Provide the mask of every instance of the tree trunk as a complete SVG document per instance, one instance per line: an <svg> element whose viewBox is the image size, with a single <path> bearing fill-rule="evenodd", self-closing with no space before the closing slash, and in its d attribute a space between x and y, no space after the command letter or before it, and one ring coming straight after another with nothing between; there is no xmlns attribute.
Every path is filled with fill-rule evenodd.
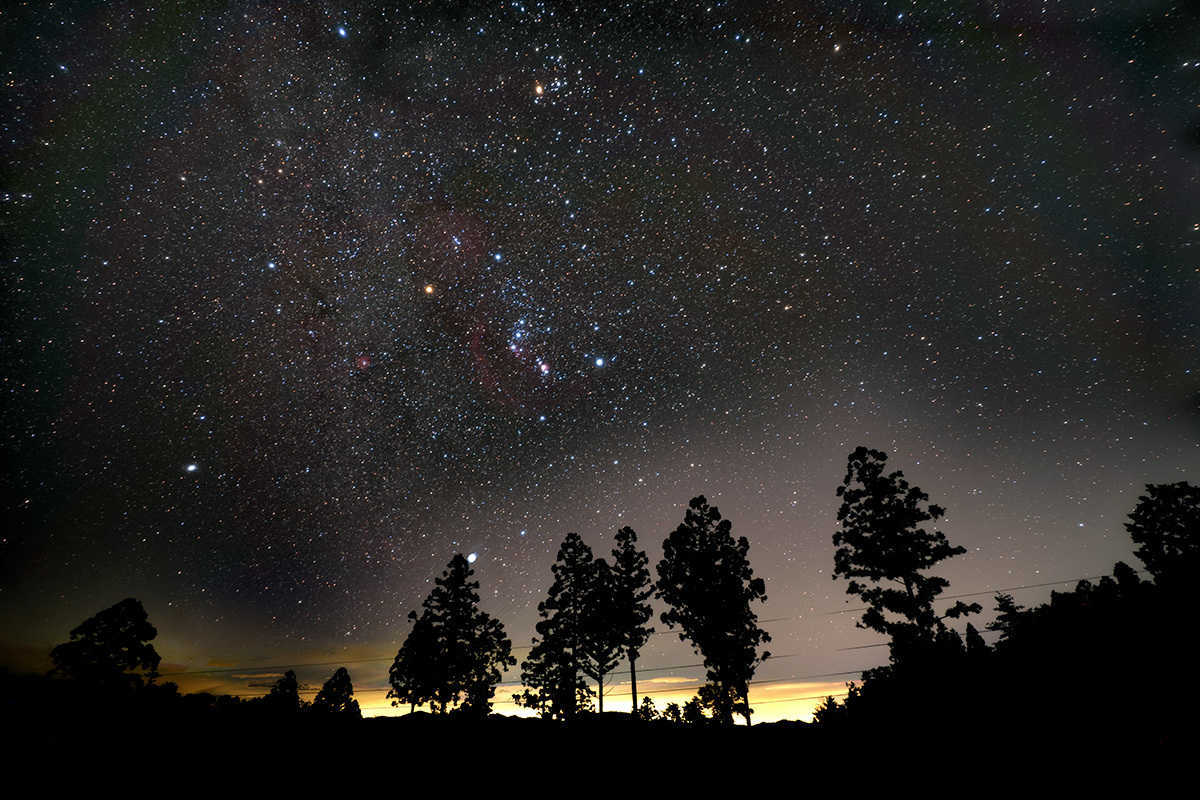
<svg viewBox="0 0 1200 800"><path fill-rule="evenodd" d="M604 694L603 689L603 673L599 673L597 678L598 682L598 701L599 709L598 714L603 715L603 698Z"/></svg>
<svg viewBox="0 0 1200 800"><path fill-rule="evenodd" d="M632 713L636 719L638 714L637 689L636 676L636 656L630 655L631 676L632 690L632 702L633 700Z"/></svg>
<svg viewBox="0 0 1200 800"><path fill-rule="evenodd" d="M747 724L747 728L751 727L751 710L749 704L749 691L747 686L744 695L745 709L745 714L744 714Z"/></svg>

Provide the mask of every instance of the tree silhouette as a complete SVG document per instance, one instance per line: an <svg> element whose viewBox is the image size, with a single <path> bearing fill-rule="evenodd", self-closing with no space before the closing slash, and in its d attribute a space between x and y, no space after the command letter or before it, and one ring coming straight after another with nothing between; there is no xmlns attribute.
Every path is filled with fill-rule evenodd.
<svg viewBox="0 0 1200 800"><path fill-rule="evenodd" d="M294 671L288 670L275 684L270 691L262 700L266 708L272 713L289 714L299 712L302 708L302 704L299 694L299 684Z"/></svg>
<svg viewBox="0 0 1200 800"><path fill-rule="evenodd" d="M709 724L709 719L703 714L703 701L698 697L693 697L684 704L681 714L681 721L685 724L692 726L701 727Z"/></svg>
<svg viewBox="0 0 1200 800"><path fill-rule="evenodd" d="M353 686L348 671L343 667L339 667L335 672L325 683L315 698L312 705L312 711L318 713L328 713L345 714L357 717L362 716L357 700L353 698Z"/></svg>
<svg viewBox="0 0 1200 800"><path fill-rule="evenodd" d="M832 536L836 551L833 578L849 579L847 593L859 596L868 607L857 625L890 635L893 660L898 660L912 648L933 645L944 618L979 612L980 605L958 602L939 617L932 608L935 598L950 584L943 578L921 574L944 559L966 552L964 548L951 546L940 531L927 531L919 525L942 517L944 509L936 505L921 506L929 496L906 482L900 470L884 475L885 453L859 446L849 457L846 475L836 494L843 502L836 516L842 528ZM900 616L899 620L888 618L888 613ZM882 580L892 585L879 585Z"/></svg>
<svg viewBox="0 0 1200 800"><path fill-rule="evenodd" d="M856 703L860 697L861 687L854 681L847 683L847 696L844 702L840 703L832 696L828 696L814 709L813 718L813 723L826 728L839 727L847 723L850 707Z"/></svg>
<svg viewBox="0 0 1200 800"><path fill-rule="evenodd" d="M617 665L625 643L626 637L621 627L619 590L616 577L607 562L601 558L592 561L586 589L587 595L583 608L580 669L598 682L597 693L599 711L603 714L604 676Z"/></svg>
<svg viewBox="0 0 1200 800"><path fill-rule="evenodd" d="M1200 488L1185 482L1168 484L1146 484L1147 494L1139 497L1137 504L1125 526L1135 544L1140 545L1135 553L1158 583L1165 585L1182 585L1200 573Z"/></svg>
<svg viewBox="0 0 1200 800"><path fill-rule="evenodd" d="M749 544L745 537L734 540L729 519L723 521L717 507L710 507L702 495L691 500L683 522L664 542L664 557L658 564L657 594L671 607L660 616L663 622L673 628L680 627L680 640L688 640L704 659L716 721L723 725L731 725L733 713L743 713L749 726L748 686L758 663L768 657L769 653L758 654L758 645L770 641L770 636L757 625L757 616L751 609L751 601L766 601L764 581L754 577L747 557Z"/></svg>
<svg viewBox="0 0 1200 800"><path fill-rule="evenodd" d="M478 582L471 580L474 573L465 557L456 553L424 602L422 614L410 613L414 626L388 672L392 688L388 696L412 704L428 701L436 713L444 713L453 705L464 713L481 717L489 714L494 690L505 668L517 662L511 655L511 644L501 623L479 608Z"/></svg>
<svg viewBox="0 0 1200 800"><path fill-rule="evenodd" d="M989 655L990 650L977 629L972 624L968 623L966 627L965 638L965 644L967 656L972 659L976 660L985 658Z"/></svg>
<svg viewBox="0 0 1200 800"><path fill-rule="evenodd" d="M413 625L389 670L388 677L391 688L385 696L393 701L392 705L408 704L412 713L417 706L434 701L442 681L440 644L437 629L430 618L415 618L415 612L409 615Z"/></svg>
<svg viewBox="0 0 1200 800"><path fill-rule="evenodd" d="M535 626L537 632L529 655L522 665L522 682L529 690L518 696L522 704L539 709L543 714L568 721L578 714L581 698L585 700L591 692L581 678L586 657L584 644L589 633L589 606L594 600L594 569L592 551L577 533L568 533L551 568L554 579L547 596L538 606L540 619Z"/></svg>
<svg viewBox="0 0 1200 800"><path fill-rule="evenodd" d="M647 555L636 546L637 536L633 529L627 526L621 528L616 535L617 546L612 550L615 603L614 612L614 624L622 636L622 644L630 664L632 691L632 709L638 709L637 692L636 662L642 648L654 630L646 625L653 613L648 601L653 594Z"/></svg>
<svg viewBox="0 0 1200 800"><path fill-rule="evenodd" d="M53 648L51 658L55 666L50 673L111 690L127 690L141 688L144 683L154 683L161 658L150 643L158 634L140 601L133 598L127 598L83 622L70 632L70 640Z"/></svg>
<svg viewBox="0 0 1200 800"><path fill-rule="evenodd" d="M986 625L988 630L1000 633L1000 641L1005 641L1015 636L1019 631L1020 627L1028 618L1026 611L1015 601L1012 595L998 592L995 596L995 604L996 615L994 620Z"/></svg>
<svg viewBox="0 0 1200 800"><path fill-rule="evenodd" d="M558 646L553 638L535 638L529 654L522 664L522 682L525 687L522 692L512 696L516 704L536 710L543 718L572 719L579 714L591 710L591 698L595 694L584 680L583 675L572 655Z"/></svg>
<svg viewBox="0 0 1200 800"><path fill-rule="evenodd" d="M641 705L637 710L636 717L643 721L649 722L660 718L652 698L648 696L644 696Z"/></svg>

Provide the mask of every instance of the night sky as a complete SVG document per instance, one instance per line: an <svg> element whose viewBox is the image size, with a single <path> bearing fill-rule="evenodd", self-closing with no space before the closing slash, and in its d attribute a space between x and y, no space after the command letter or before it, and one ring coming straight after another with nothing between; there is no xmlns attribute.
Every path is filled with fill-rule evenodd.
<svg viewBox="0 0 1200 800"><path fill-rule="evenodd" d="M629 3L609 8L560 2L363 4L275 1L260 3L25 3L3 13L0 200L3 536L0 540L0 635L7 664L38 669L74 624L129 595L142 600L160 633L155 645L182 688L258 693L287 665L312 686L346 663L368 714L383 710L386 669L408 630L408 619L455 552L472 553L486 609L502 620L517 647L528 646L555 552L569 530L606 556L618 526L633 526L654 563L692 496L705 494L745 537L770 599L759 611L775 641L750 696L762 719L806 713L808 699L887 659L878 636L855 628L844 583L831 581L837 486L855 446L876 447L947 512L939 529L969 552L942 565L952 595L1102 575L1120 558L1140 567L1122 523L1146 484L1200 478L1200 28L1195 3L959 2ZM688 696L702 673L687 645L660 634L642 656L639 689ZM1062 584L1015 591L1019 602L1040 602Z"/></svg>

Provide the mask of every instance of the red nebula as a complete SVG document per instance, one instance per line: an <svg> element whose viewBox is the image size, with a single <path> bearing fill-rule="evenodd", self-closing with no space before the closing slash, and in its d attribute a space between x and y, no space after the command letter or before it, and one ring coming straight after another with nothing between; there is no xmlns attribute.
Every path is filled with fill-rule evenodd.
<svg viewBox="0 0 1200 800"><path fill-rule="evenodd" d="M365 354L360 356L356 359L355 364L358 370L363 371L369 369L372 365L372 360L370 356Z"/></svg>

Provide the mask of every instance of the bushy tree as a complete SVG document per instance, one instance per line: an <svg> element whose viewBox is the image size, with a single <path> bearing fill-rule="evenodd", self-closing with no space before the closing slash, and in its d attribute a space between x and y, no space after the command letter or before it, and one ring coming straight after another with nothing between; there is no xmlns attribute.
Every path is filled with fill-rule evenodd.
<svg viewBox="0 0 1200 800"><path fill-rule="evenodd" d="M722 519L718 509L710 506L702 495L691 500L683 523L664 541L664 557L658 564L657 594L670 606L660 617L667 626L680 629L680 638L691 642L695 650L703 657L717 721L723 725L731 725L733 713L742 713L750 725L748 686L758 663L768 657L768 653L759 654L758 647L771 637L759 627L750 603L766 601L764 580L754 577L748 559L749 542L745 537L733 539L730 521Z"/></svg>
<svg viewBox="0 0 1200 800"><path fill-rule="evenodd" d="M288 670L275 684L270 691L261 701L270 713L276 713L287 714L299 712L303 707L299 692L299 684L294 670Z"/></svg>
<svg viewBox="0 0 1200 800"><path fill-rule="evenodd" d="M1200 575L1200 488L1185 482L1167 484L1146 484L1147 493L1139 497L1138 502L1125 526L1135 544L1140 545L1135 553L1158 583L1166 585L1182 585Z"/></svg>
<svg viewBox="0 0 1200 800"><path fill-rule="evenodd" d="M990 653L990 649L976 628L972 624L968 623L966 627L965 638L966 655L970 658L976 660L986 658Z"/></svg>
<svg viewBox="0 0 1200 800"><path fill-rule="evenodd" d="M848 682L847 687L847 696L841 704L834 696L828 696L814 709L813 718L813 723L829 729L837 728L846 724L848 720L851 706L857 703L860 697L860 687L854 682Z"/></svg>
<svg viewBox="0 0 1200 800"><path fill-rule="evenodd" d="M825 698L814 710L813 715L813 723L819 725L826 727L830 727L839 723L844 719L845 706L839 703L836 698L831 695Z"/></svg>
<svg viewBox="0 0 1200 800"><path fill-rule="evenodd" d="M688 725L696 727L702 727L710 724L710 719L703 713L704 706L702 700L698 697L693 697L684 704L681 714L681 722Z"/></svg>
<svg viewBox="0 0 1200 800"><path fill-rule="evenodd" d="M701 708L709 712L709 716L715 721L731 720L736 714L745 716L749 725L749 712L745 695L738 686L709 682L699 688L696 696Z"/></svg>
<svg viewBox="0 0 1200 800"><path fill-rule="evenodd" d="M637 547L637 536L632 528L625 526L616 533L616 547L612 550L615 603L614 608L614 626L620 633L625 654L630 663L632 694L632 709L638 709L636 662L643 647L654 629L646 624L653 613L648 602L654 591L648 566L649 560L645 553Z"/></svg>
<svg viewBox="0 0 1200 800"><path fill-rule="evenodd" d="M127 598L83 622L70 632L70 640L55 647L50 653L54 666L50 673L110 690L136 689L155 680L161 658L149 642L158 635L141 603L133 598Z"/></svg>
<svg viewBox="0 0 1200 800"><path fill-rule="evenodd" d="M644 696L641 704L637 711L636 717L642 721L649 722L660 718L652 698L648 696Z"/></svg>
<svg viewBox="0 0 1200 800"><path fill-rule="evenodd" d="M330 713L361 717L361 711L357 700L352 697L354 691L350 676L345 667L339 667L335 672L325 683L314 699L311 710L316 713Z"/></svg>
<svg viewBox="0 0 1200 800"><path fill-rule="evenodd" d="M535 637L530 653L522 664L522 682L525 688L513 697L515 704L536 710L544 719L556 718L564 721L592 711L592 699L595 693L586 682L575 658L568 652L556 645L553 639L540 639Z"/></svg>
<svg viewBox="0 0 1200 800"><path fill-rule="evenodd" d="M950 545L941 532L920 527L944 515L943 507L925 504L929 496L906 482L901 471L884 473L887 454L860 446L849 456L846 474L836 493L843 500L837 516L842 528L832 536L836 548L833 578L848 579L847 593L859 596L868 607L857 625L891 636L892 659L896 660L912 648L934 644L944 618L979 612L980 606L959 601L940 616L934 610L934 600L950 584L943 577L924 575L924 571L951 557L965 552L964 548Z"/></svg>
<svg viewBox="0 0 1200 800"><path fill-rule="evenodd" d="M460 711L475 716L485 716L490 712L491 698L504 670L516 662L502 624L479 608L478 582L471 580L474 573L465 557L457 553L424 602L422 614L410 613L414 626L388 672L392 688L388 695L398 702L430 702L435 712L444 713L452 706L458 706Z"/></svg>

